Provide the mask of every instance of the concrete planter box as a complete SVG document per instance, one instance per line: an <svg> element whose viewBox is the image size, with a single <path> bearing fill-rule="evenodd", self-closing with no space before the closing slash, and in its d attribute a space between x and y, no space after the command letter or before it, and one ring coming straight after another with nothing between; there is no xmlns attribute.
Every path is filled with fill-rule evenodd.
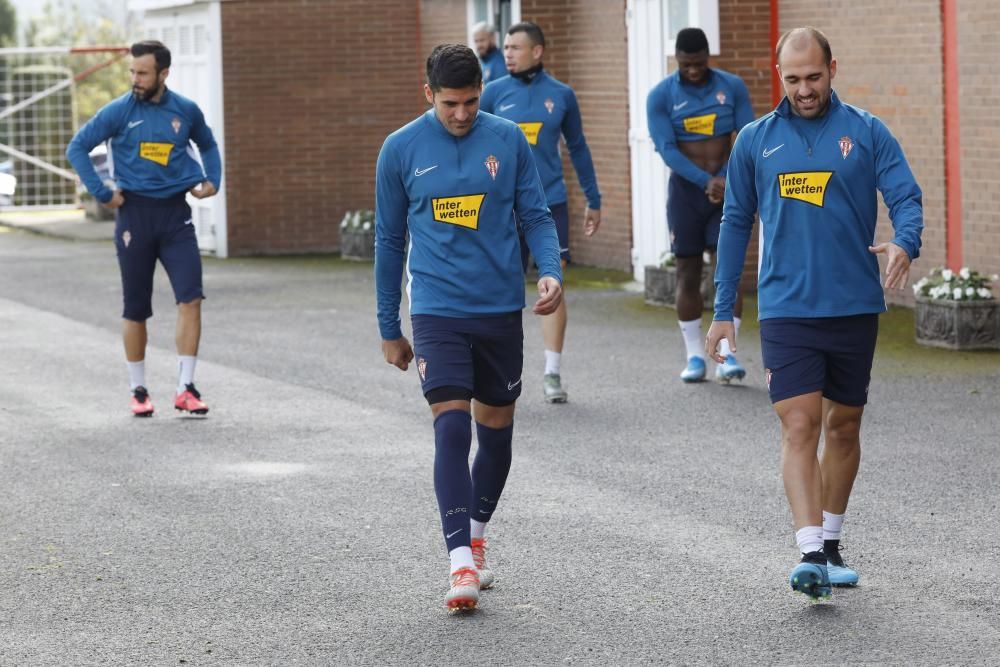
<svg viewBox="0 0 1000 667"><path fill-rule="evenodd" d="M676 307L676 287L677 283L675 267L668 267L646 266L644 277L644 295L646 304L658 306ZM705 309L710 310L714 309L714 264L703 266L701 291L703 296Z"/></svg>
<svg viewBox="0 0 1000 667"><path fill-rule="evenodd" d="M366 230L355 228L345 227L340 230L340 240L341 254L342 258L359 261L372 261L374 257L375 235L374 229Z"/></svg>
<svg viewBox="0 0 1000 667"><path fill-rule="evenodd" d="M934 300L918 297L915 310L916 340L921 345L957 350L1000 349L1000 304L997 300L965 301Z"/></svg>

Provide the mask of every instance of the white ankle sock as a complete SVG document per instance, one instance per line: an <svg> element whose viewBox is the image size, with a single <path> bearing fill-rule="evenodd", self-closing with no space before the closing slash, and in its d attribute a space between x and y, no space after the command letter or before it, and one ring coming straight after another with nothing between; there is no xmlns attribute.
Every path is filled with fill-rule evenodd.
<svg viewBox="0 0 1000 667"><path fill-rule="evenodd" d="M840 540L845 514L834 514L823 511L823 540Z"/></svg>
<svg viewBox="0 0 1000 667"><path fill-rule="evenodd" d="M804 554L817 551L822 551L823 547L823 530L821 526L807 526L796 531L795 536L799 550Z"/></svg>
<svg viewBox="0 0 1000 667"><path fill-rule="evenodd" d="M728 340L724 338L720 343L719 348L720 354L727 357L732 354L732 352ZM733 316L734 336L734 343L738 338L741 321L741 318Z"/></svg>
<svg viewBox="0 0 1000 667"><path fill-rule="evenodd" d="M545 357L545 375L553 374L560 375L560 369L561 353L545 349L544 353Z"/></svg>
<svg viewBox="0 0 1000 667"><path fill-rule="evenodd" d="M144 360L134 362L127 362L130 382L130 390L134 391L137 387L141 386L145 387L145 375Z"/></svg>
<svg viewBox="0 0 1000 667"><path fill-rule="evenodd" d="M470 534L472 539L482 539L484 536L485 529L487 525L486 523L480 522L474 519L470 519L471 523L471 530Z"/></svg>
<svg viewBox="0 0 1000 667"><path fill-rule="evenodd" d="M197 358L194 356L188 356L178 355L179 375L179 380L177 392L179 394L183 392L188 384L193 384L195 369Z"/></svg>
<svg viewBox="0 0 1000 667"><path fill-rule="evenodd" d="M696 357L704 359L704 343L701 336L701 318L695 320L678 322L681 329L685 344L686 350L687 358Z"/></svg>
<svg viewBox="0 0 1000 667"><path fill-rule="evenodd" d="M455 548L449 552L451 567L451 574L459 569L465 567L472 568L476 567L472 555L471 548L463 546Z"/></svg>

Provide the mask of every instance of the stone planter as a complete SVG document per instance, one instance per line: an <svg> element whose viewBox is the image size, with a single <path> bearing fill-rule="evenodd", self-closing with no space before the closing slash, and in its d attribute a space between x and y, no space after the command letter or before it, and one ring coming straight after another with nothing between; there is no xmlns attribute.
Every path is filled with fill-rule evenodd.
<svg viewBox="0 0 1000 667"><path fill-rule="evenodd" d="M375 235L374 229L364 230L360 228L345 227L340 230L340 245L342 258L359 261L372 261L374 257Z"/></svg>
<svg viewBox="0 0 1000 667"><path fill-rule="evenodd" d="M991 349L1000 349L1000 300L968 301L935 300L918 297L915 310L916 340L921 345L958 350Z"/></svg>
<svg viewBox="0 0 1000 667"><path fill-rule="evenodd" d="M677 283L675 267L645 266L644 289L645 302L650 305L676 308L676 287ZM711 266L707 264L703 267L701 292L704 300L704 308L711 311L714 307L714 262Z"/></svg>

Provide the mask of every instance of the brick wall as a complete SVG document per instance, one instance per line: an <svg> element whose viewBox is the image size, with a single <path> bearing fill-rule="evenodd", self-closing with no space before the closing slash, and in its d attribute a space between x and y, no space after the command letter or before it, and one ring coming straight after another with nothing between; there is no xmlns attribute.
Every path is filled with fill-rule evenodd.
<svg viewBox="0 0 1000 667"><path fill-rule="evenodd" d="M1000 188L997 183L1000 172L1000 131L996 130L1000 97L996 66L1000 59L1000 45L995 37L1000 33L1000 5L993 0L968 0L959 4L957 32L958 39L961 147L963 252L964 264L987 274L1000 273ZM1000 293L1000 281L993 284L994 292Z"/></svg>
<svg viewBox="0 0 1000 667"><path fill-rule="evenodd" d="M741 77L748 88L756 118L766 114L773 108L771 101L771 79L770 4L768 0L719 0L720 35L720 55L712 60L712 64ZM741 287L744 292L756 291L758 255L758 235L759 225L755 225L753 235L748 246Z"/></svg>
<svg viewBox="0 0 1000 667"><path fill-rule="evenodd" d="M294 3L281 0L231 0L221 4L225 92L226 170L229 246L232 255L332 251L339 247L339 222L346 210L374 206L374 170L378 151L385 136L423 111L417 41L418 5L410 0L300 0Z"/></svg>
<svg viewBox="0 0 1000 667"><path fill-rule="evenodd" d="M420 46L422 63L426 59L435 46L445 43L467 43L466 0L420 0Z"/></svg>
<svg viewBox="0 0 1000 667"><path fill-rule="evenodd" d="M569 194L570 228L570 245L575 263L625 270L631 269L631 219L630 160L628 140L628 73L624 0L595 3L584 0L522 0L522 19L537 22L545 33L547 45L544 61L548 72L573 88L578 98L586 138L592 154L602 197L602 224L598 234L588 239L582 233L583 212L586 204L564 145L564 170Z"/></svg>
<svg viewBox="0 0 1000 667"><path fill-rule="evenodd" d="M839 65L834 87L842 101L864 108L882 119L900 142L923 192L925 226L922 255L911 272L911 280L915 280L945 260L945 211L942 78L940 0L911 0L888 13L882 3L860 3L853 0L834 0L821 4L806 0L782 0L779 15L782 31L805 25L812 25L826 32ZM878 240L890 239L892 231L885 207L880 203ZM888 296L894 302L912 303L912 292L908 290ZM980 113L986 118L991 111L985 101ZM987 54L982 53L983 63L988 62ZM988 41L986 26L982 37ZM979 4L985 6L989 0L981 0Z"/></svg>

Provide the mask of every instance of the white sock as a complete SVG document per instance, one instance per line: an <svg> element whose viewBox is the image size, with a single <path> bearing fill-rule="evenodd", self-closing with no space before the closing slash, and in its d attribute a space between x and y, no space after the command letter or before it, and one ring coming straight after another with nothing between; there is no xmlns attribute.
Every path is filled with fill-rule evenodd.
<svg viewBox="0 0 1000 667"><path fill-rule="evenodd" d="M720 355L727 357L733 353L727 339L723 338L719 346ZM734 336L734 343L738 338L741 321L741 318L733 316Z"/></svg>
<svg viewBox="0 0 1000 667"><path fill-rule="evenodd" d="M687 358L696 357L704 359L704 345L701 335L701 318L689 321L679 321L679 325L685 342Z"/></svg>
<svg viewBox="0 0 1000 667"><path fill-rule="evenodd" d="M487 524L474 519L470 519L471 523L471 538L476 539L483 539L485 530Z"/></svg>
<svg viewBox="0 0 1000 667"><path fill-rule="evenodd" d="M545 357L545 375L553 374L560 375L560 369L561 353L545 349L544 353Z"/></svg>
<svg viewBox="0 0 1000 667"><path fill-rule="evenodd" d="M834 514L823 511L823 540L840 540L845 514Z"/></svg>
<svg viewBox="0 0 1000 667"><path fill-rule="evenodd" d="M134 391L137 387L141 386L145 387L145 375L144 360L133 362L127 361L130 383L130 390Z"/></svg>
<svg viewBox="0 0 1000 667"><path fill-rule="evenodd" d="M464 547L458 547L450 551L449 554L451 565L451 574L461 568L476 568L473 560L471 548L463 546Z"/></svg>
<svg viewBox="0 0 1000 667"><path fill-rule="evenodd" d="M194 356L188 356L178 355L179 373L179 380L177 392L179 394L183 392L188 384L193 384L196 362L197 358Z"/></svg>
<svg viewBox="0 0 1000 667"><path fill-rule="evenodd" d="M799 549L803 554L823 550L823 528L820 526L807 526L798 530L795 534L796 541Z"/></svg>

